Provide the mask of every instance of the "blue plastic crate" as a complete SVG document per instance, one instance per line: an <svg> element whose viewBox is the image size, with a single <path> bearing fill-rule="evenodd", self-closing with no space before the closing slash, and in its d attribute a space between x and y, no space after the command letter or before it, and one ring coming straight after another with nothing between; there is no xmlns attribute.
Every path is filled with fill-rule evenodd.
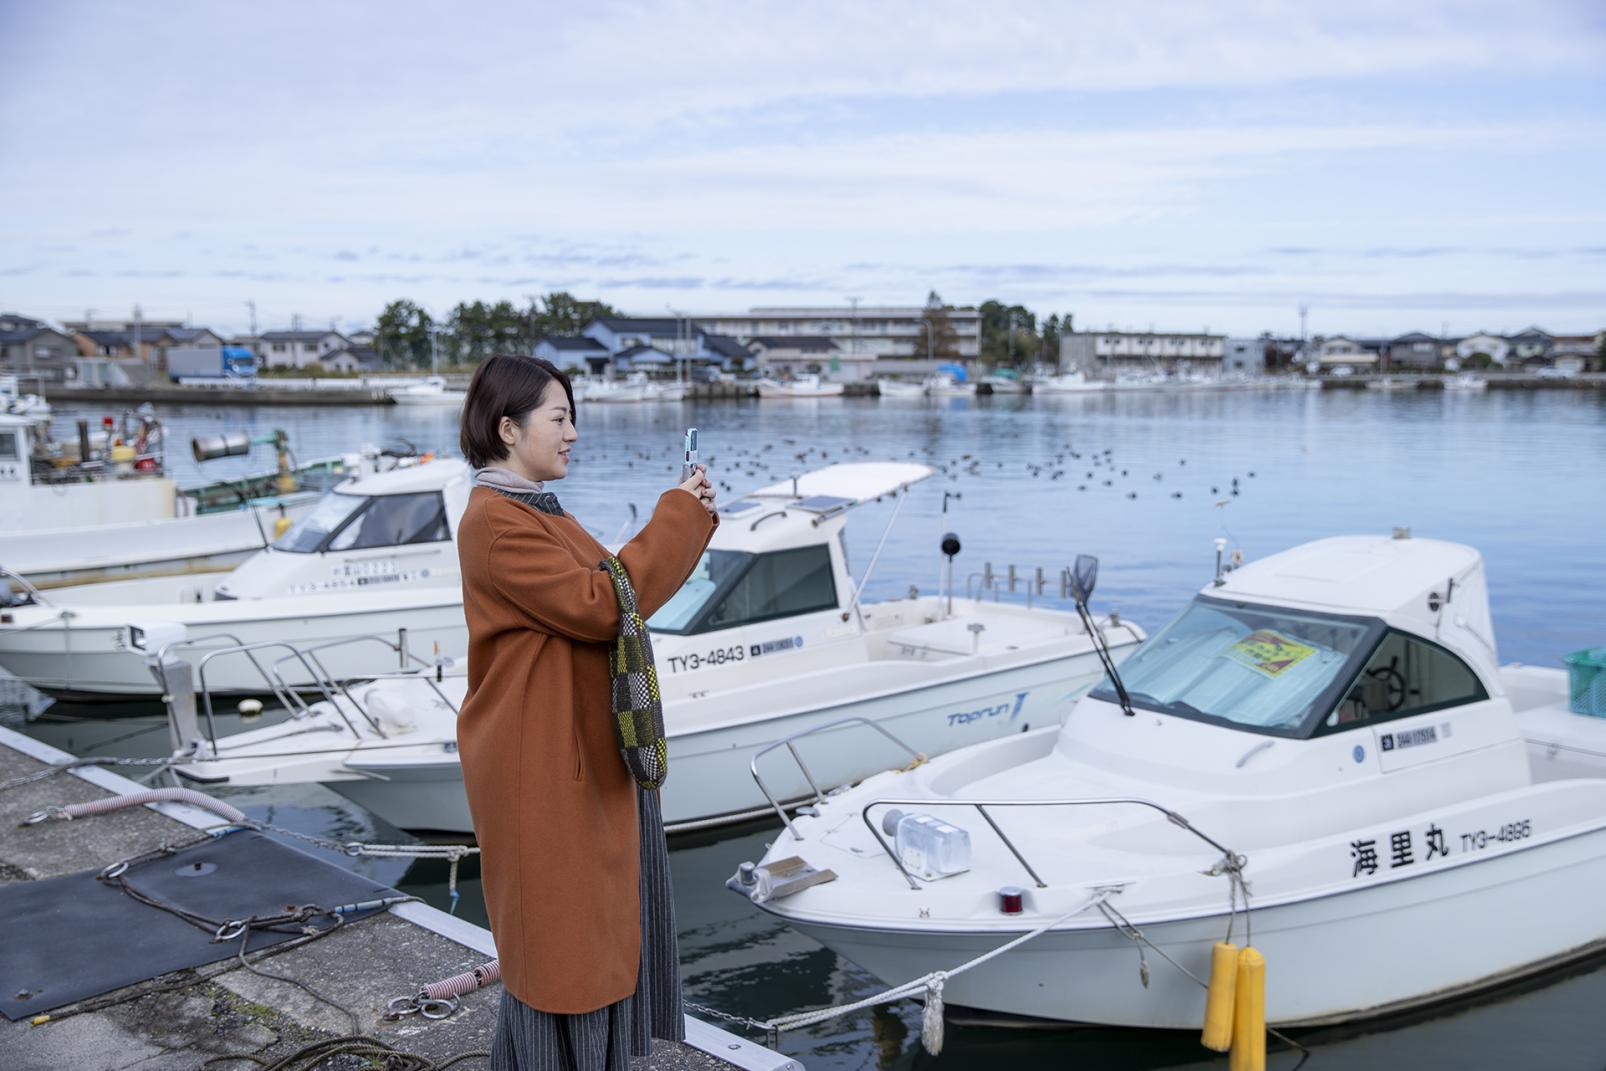
<svg viewBox="0 0 1606 1071"><path fill-rule="evenodd" d="M1564 661L1568 668L1569 682L1569 708L1574 713L1598 717L1606 717L1606 647L1582 650L1565 656Z"/></svg>

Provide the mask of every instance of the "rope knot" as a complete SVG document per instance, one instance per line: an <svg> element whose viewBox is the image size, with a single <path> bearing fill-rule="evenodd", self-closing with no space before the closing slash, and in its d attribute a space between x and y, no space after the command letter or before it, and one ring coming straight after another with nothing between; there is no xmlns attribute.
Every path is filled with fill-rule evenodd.
<svg viewBox="0 0 1606 1071"><path fill-rule="evenodd" d="M947 973L939 970L931 973L926 982L926 1000L922 1023L922 1045L931 1056L938 1056L943 1048L944 1034L944 1004L942 995Z"/></svg>

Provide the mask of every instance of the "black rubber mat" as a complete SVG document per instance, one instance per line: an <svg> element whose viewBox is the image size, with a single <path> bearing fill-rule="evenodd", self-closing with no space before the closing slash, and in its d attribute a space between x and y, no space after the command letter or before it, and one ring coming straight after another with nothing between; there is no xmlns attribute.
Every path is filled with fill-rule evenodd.
<svg viewBox="0 0 1606 1071"><path fill-rule="evenodd" d="M240 937L214 943L212 931L163 909L144 903L90 871L56 878L0 886L0 1012L13 1021L184 968L196 967L234 956L240 950ZM394 890L252 831L240 831L130 866L121 879L147 897L208 920L221 921L273 915L312 904L324 909L399 895ZM291 939L299 934L253 931L246 948L251 951ZM311 918L306 924L326 930L334 921L327 916ZM378 909L345 914L347 924Z"/></svg>

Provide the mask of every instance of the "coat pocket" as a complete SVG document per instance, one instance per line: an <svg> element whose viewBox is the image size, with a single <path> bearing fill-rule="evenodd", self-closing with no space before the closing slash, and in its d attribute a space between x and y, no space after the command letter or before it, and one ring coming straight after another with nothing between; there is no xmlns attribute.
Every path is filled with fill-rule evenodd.
<svg viewBox="0 0 1606 1071"><path fill-rule="evenodd" d="M583 751L579 732L577 727L571 727L571 738L573 749L573 761L572 780L577 781L584 781L584 764Z"/></svg>

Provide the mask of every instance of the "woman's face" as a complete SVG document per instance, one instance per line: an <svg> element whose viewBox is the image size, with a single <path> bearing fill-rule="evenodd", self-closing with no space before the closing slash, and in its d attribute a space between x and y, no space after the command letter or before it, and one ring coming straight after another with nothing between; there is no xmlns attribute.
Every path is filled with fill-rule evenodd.
<svg viewBox="0 0 1606 1071"><path fill-rule="evenodd" d="M535 481L560 480L566 476L570 450L578 435L566 393L557 381L548 383L537 406L526 414L522 424L503 416L499 426L499 435L509 452L505 465L518 474Z"/></svg>

